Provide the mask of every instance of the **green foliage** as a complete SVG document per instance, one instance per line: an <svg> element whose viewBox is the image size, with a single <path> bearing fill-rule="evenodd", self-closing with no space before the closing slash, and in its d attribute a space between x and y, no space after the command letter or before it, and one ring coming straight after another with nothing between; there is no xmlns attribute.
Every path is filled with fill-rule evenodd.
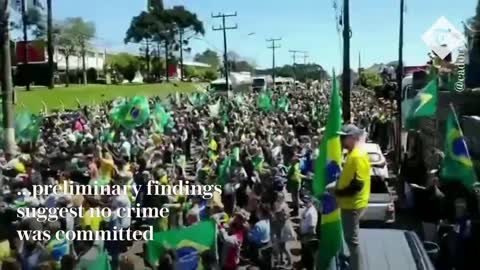
<svg viewBox="0 0 480 270"><path fill-rule="evenodd" d="M195 67L187 66L184 69L185 73L185 77L190 78L195 77L199 77L200 75L200 71L198 71Z"/></svg>
<svg viewBox="0 0 480 270"><path fill-rule="evenodd" d="M198 18L196 14L189 11L183 6L175 6L171 9L164 9L162 4L155 4L149 8L148 12L144 11L137 16L133 17L130 25L126 33L125 43L131 42L135 43L139 43L144 41L163 45L164 53L164 57L170 60L171 51L177 51L181 49L185 51L190 51L191 49L187 47L191 37L199 34L204 35L205 31L203 24ZM150 53L156 49L149 48L149 50L145 50L145 56L148 65L150 62ZM160 51L155 53L160 57Z"/></svg>
<svg viewBox="0 0 480 270"><path fill-rule="evenodd" d="M378 73L373 71L366 70L362 72L360 76L360 84L365 87L371 89L373 89L383 84L382 78L381 77Z"/></svg>
<svg viewBox="0 0 480 270"><path fill-rule="evenodd" d="M64 23L64 32L67 32L72 39L73 43L81 53L85 52L88 48L90 42L94 37L96 32L96 28L94 22L85 21L80 17L75 17L73 18L67 18Z"/></svg>
<svg viewBox="0 0 480 270"><path fill-rule="evenodd" d="M130 25L126 33L126 36L124 40L126 44L127 43L131 42L135 43L139 43L143 41L152 39L155 33L155 18L149 13L143 11L137 16L133 17Z"/></svg>
<svg viewBox="0 0 480 270"><path fill-rule="evenodd" d="M194 60L195 61L203 63L208 64L213 68L217 68L220 64L219 56L216 52L209 49L208 49L203 52L203 53L195 55Z"/></svg>
<svg viewBox="0 0 480 270"><path fill-rule="evenodd" d="M204 73L204 80L208 81L212 81L217 79L218 77L217 73L213 70L206 70Z"/></svg>
<svg viewBox="0 0 480 270"><path fill-rule="evenodd" d="M141 64L140 59L136 56L126 53L121 53L116 55L109 55L107 59L107 64L114 70L122 74L123 77L130 82L134 79L136 73L140 68Z"/></svg>
<svg viewBox="0 0 480 270"><path fill-rule="evenodd" d="M22 17L21 16L18 22L12 21L11 24L14 29L18 30L22 30L23 28L24 22L28 30L30 30L32 34L36 37L40 37L42 33L46 33L46 20L38 8L28 8L26 11L26 18L25 23Z"/></svg>
<svg viewBox="0 0 480 270"><path fill-rule="evenodd" d="M307 78L313 80L323 80L328 78L328 74L320 65L316 64L297 64L294 66L290 65L286 65L282 67L277 68L276 72L277 76L286 77L295 77L297 80L305 82ZM271 70L267 70L265 74L271 74Z"/></svg>

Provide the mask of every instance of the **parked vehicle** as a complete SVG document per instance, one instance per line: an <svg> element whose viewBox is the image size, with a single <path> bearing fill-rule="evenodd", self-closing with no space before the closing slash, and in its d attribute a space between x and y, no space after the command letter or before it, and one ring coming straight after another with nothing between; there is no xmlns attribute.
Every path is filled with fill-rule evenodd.
<svg viewBox="0 0 480 270"><path fill-rule="evenodd" d="M361 229L359 236L363 266L363 270L436 270L431 258L435 259L439 251L438 245L431 243L422 243L418 236L414 232L401 230L387 229ZM342 267L342 260L333 268L339 270L344 270L349 268ZM344 254L349 255L346 246Z"/></svg>
<svg viewBox="0 0 480 270"><path fill-rule="evenodd" d="M254 77L252 80L252 87L253 91L259 92L264 91L271 86L272 82L272 81L271 77L265 76L261 76L263 77Z"/></svg>
<svg viewBox="0 0 480 270"><path fill-rule="evenodd" d="M383 180L385 180L389 179L389 170L387 164L386 159L379 145L375 143L366 143L365 148L369 156L371 165L372 167L372 173L371 171L372 176L379 177Z"/></svg>

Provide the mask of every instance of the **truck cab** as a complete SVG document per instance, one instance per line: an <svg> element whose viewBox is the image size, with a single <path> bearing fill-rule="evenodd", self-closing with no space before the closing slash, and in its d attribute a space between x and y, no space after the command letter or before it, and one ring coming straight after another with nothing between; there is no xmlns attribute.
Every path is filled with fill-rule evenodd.
<svg viewBox="0 0 480 270"><path fill-rule="evenodd" d="M252 81L252 87L253 91L258 92L264 91L267 90L268 85L266 77L254 77Z"/></svg>

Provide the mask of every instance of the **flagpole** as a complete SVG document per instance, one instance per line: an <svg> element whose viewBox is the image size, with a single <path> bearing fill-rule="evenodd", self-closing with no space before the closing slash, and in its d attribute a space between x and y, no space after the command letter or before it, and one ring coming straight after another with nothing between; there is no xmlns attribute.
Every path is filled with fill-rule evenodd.
<svg viewBox="0 0 480 270"><path fill-rule="evenodd" d="M451 109L454 116L455 121L458 127L459 127L459 131L462 137L463 137L463 132L459 121L458 118L455 108L453 104L454 103L449 103Z"/></svg>

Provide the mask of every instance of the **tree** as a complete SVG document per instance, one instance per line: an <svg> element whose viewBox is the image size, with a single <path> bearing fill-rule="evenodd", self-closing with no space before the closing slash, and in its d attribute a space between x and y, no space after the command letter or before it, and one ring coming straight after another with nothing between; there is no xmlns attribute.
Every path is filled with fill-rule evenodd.
<svg viewBox="0 0 480 270"><path fill-rule="evenodd" d="M178 41L176 45L178 47L175 49L180 51L180 59L181 79L183 80L184 69L183 64L183 54L184 50L189 51L191 48L184 48L184 46L188 46L189 42L189 39L199 34L204 35L205 31L203 24L198 18L196 14L186 10L184 6L174 6L172 10L170 10L172 20L178 29Z"/></svg>
<svg viewBox="0 0 480 270"><path fill-rule="evenodd" d="M9 20L9 14L8 1L0 1L0 27L1 55L2 78L1 82L2 94L2 112L3 116L1 120L4 128L4 149L5 153L13 154L15 147L14 116L13 93L13 87L11 67L10 35L9 30L10 25Z"/></svg>
<svg viewBox="0 0 480 270"><path fill-rule="evenodd" d="M59 33L56 40L56 43L59 48L59 51L62 52L65 58L66 64L66 87L70 86L69 85L69 62L70 56L75 55L79 54L78 53L77 47L74 39L75 35L74 30L71 25L65 23L63 28L59 29Z"/></svg>
<svg viewBox="0 0 480 270"><path fill-rule="evenodd" d="M48 84L49 89L53 89L54 87L54 64L53 60L54 54L54 36L53 21L52 0L47 0L47 48L49 72L49 86Z"/></svg>
<svg viewBox="0 0 480 270"><path fill-rule="evenodd" d="M21 1L22 14L21 19L19 23L12 22L11 25L18 30L22 29L23 35L23 41L25 45L23 49L24 57L24 63L23 69L26 74L25 78L26 90L30 91L29 65L28 60L28 31L30 30L33 32L34 36L38 36L38 33L43 31L45 25L43 22L43 17L40 12L36 7L27 7L25 1Z"/></svg>
<svg viewBox="0 0 480 270"><path fill-rule="evenodd" d="M359 80L361 85L367 88L372 89L376 88L378 86L382 85L383 82L381 76L376 72L368 70L363 70L365 71L361 72Z"/></svg>
<svg viewBox="0 0 480 270"><path fill-rule="evenodd" d="M136 73L140 68L141 62L140 64L140 59L136 56L126 53L120 53L120 54L108 56L107 61L107 65L122 74L123 77L131 83L135 77Z"/></svg>
<svg viewBox="0 0 480 270"><path fill-rule="evenodd" d="M145 54L145 58L147 69L147 76L150 76L150 58L151 44L152 40L156 33L155 17L150 13L143 11L137 16L133 17L129 27L126 33L126 36L124 40L125 43L144 43L145 47L144 50Z"/></svg>
<svg viewBox="0 0 480 270"><path fill-rule="evenodd" d="M73 18L67 18L65 21L65 26L68 30L78 53L79 53L82 59L82 71L83 83L87 85L86 57L87 50L90 48L90 41L94 38L96 30L95 26L93 22L84 21L81 17L75 17Z"/></svg>
<svg viewBox="0 0 480 270"><path fill-rule="evenodd" d="M220 64L219 56L218 56L217 52L208 49L203 52L203 53L195 55L194 60L195 61L207 64L209 64L211 67L217 69Z"/></svg>
<svg viewBox="0 0 480 270"><path fill-rule="evenodd" d="M28 8L25 12L25 18L21 17L23 18L17 23L18 22L12 22L11 26L12 25L14 29L19 30L23 29L24 25L25 25L28 31L30 31L33 36L37 38L39 37L43 37L43 35L46 31L46 22L45 18L42 14L38 8Z"/></svg>
<svg viewBox="0 0 480 270"><path fill-rule="evenodd" d="M217 73L213 70L209 70L211 69L204 71L204 79L207 81L212 81L218 78Z"/></svg>

